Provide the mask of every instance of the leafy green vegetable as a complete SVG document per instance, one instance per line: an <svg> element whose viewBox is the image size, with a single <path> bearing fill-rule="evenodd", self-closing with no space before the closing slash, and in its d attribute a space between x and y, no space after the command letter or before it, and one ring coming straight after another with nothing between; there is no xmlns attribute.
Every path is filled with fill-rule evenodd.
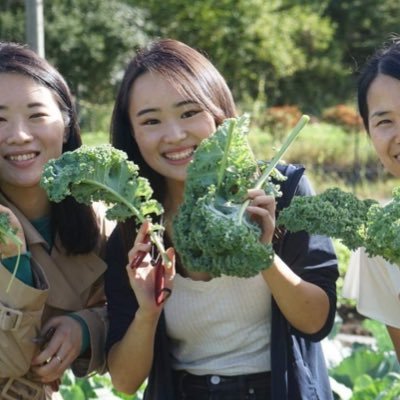
<svg viewBox="0 0 400 400"><path fill-rule="evenodd" d="M280 212L277 223L283 225L289 230L295 232L304 230L312 234L320 234L339 239L342 241L345 246L353 250L365 244L367 213L374 200L360 200L351 193L344 192L337 188L331 188L320 194L313 196L297 196L293 198L291 204Z"/></svg>
<svg viewBox="0 0 400 400"><path fill-rule="evenodd" d="M320 234L339 239L352 251L360 247L365 247L368 256L381 256L391 263L400 263L400 188L394 188L392 201L383 207L376 201L371 199L361 200L351 193L344 192L337 188L331 188L322 193L315 196L303 197L295 197L287 208L281 211L277 222L293 232L304 230L313 234Z"/></svg>
<svg viewBox="0 0 400 400"><path fill-rule="evenodd" d="M21 249L22 243L20 239L16 234L16 230L11 227L9 215L4 212L0 212L0 243L6 244L9 239L16 245L18 249L18 253L16 262L11 279L6 288L6 292L10 292L9 291L17 273L20 259Z"/></svg>
<svg viewBox="0 0 400 400"><path fill-rule="evenodd" d="M365 245L367 253L372 256L377 255L381 256L390 262L400 264L400 187L398 187L393 190L393 198L387 205L383 206L376 204L372 205L368 211L367 230Z"/></svg>
<svg viewBox="0 0 400 400"><path fill-rule="evenodd" d="M90 147L84 145L73 151L63 153L60 158L51 160L45 165L40 185L45 189L50 200L58 203L67 196L72 196L79 202L90 205L93 201L104 201L109 207L106 213L106 217L111 220L122 221L133 216L143 223L151 214L160 215L163 211L162 206L155 200L151 198L153 192L147 179L139 176L137 165L127 159L127 154L108 145L108 144ZM162 244L156 232L162 226L154 225L150 236L160 251L166 263L169 261Z"/></svg>
<svg viewBox="0 0 400 400"><path fill-rule="evenodd" d="M274 255L271 244L262 244L259 240L261 228L244 213L247 203L247 192L249 188L259 187L276 196L280 196L279 184L272 182L272 176L277 182L285 178L274 168L284 152L309 118L303 119L290 136L281 150L269 164L261 164L256 161L248 142L249 117L244 114L242 117L226 119L212 136L202 141L195 153L194 158L188 168L183 202L173 222L173 237L174 245L180 255L182 262L188 270L207 272L214 276L227 275L243 277L249 277L270 266Z"/></svg>

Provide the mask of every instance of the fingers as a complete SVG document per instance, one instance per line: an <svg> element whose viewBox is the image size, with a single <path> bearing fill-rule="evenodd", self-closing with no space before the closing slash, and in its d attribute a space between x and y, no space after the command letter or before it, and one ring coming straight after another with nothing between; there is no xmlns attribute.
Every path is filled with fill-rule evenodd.
<svg viewBox="0 0 400 400"><path fill-rule="evenodd" d="M145 221L140 228L136 237L134 245L128 254L129 261L129 268L132 269L139 268L141 265L146 255L151 249L151 242L149 233L150 225L149 221Z"/></svg>
<svg viewBox="0 0 400 400"><path fill-rule="evenodd" d="M276 202L274 196L266 195L264 191L260 189L253 189L248 191L248 197L250 201L247 211L251 216L260 226L262 230L262 234L259 240L263 243L269 243L272 241L273 235L275 228L275 222Z"/></svg>
<svg viewBox="0 0 400 400"><path fill-rule="evenodd" d="M82 342L82 329L80 323L68 316L64 316L51 319L42 329L44 337L48 331L54 329L54 332L48 343L43 345L41 351L36 355L32 361L32 371L37 379L41 382L48 383L60 378L64 372L69 367L79 354Z"/></svg>

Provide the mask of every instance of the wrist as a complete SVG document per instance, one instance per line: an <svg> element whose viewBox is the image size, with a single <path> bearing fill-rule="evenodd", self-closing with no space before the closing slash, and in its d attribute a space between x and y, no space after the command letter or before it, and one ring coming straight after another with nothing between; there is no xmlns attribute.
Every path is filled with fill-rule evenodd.
<svg viewBox="0 0 400 400"><path fill-rule="evenodd" d="M159 310L152 311L144 309L140 307L139 307L135 315L135 321L142 324L155 325L157 324L161 313L161 311Z"/></svg>

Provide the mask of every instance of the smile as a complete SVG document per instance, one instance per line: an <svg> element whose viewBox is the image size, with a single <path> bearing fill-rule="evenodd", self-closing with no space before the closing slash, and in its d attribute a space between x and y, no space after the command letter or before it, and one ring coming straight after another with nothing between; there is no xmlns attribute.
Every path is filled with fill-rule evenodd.
<svg viewBox="0 0 400 400"><path fill-rule="evenodd" d="M194 150L195 150L193 147L182 151L176 152L166 153L164 154L165 158L169 159L170 160L176 161L180 160L185 159L192 156L194 154Z"/></svg>

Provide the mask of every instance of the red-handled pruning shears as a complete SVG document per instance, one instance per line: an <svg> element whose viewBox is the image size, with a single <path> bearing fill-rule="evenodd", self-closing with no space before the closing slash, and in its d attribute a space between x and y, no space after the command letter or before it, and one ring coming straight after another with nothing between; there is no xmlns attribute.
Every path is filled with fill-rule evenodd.
<svg viewBox="0 0 400 400"><path fill-rule="evenodd" d="M155 270L155 301L158 306L167 300L166 299L171 295L171 289L165 287L165 267L162 262L162 257L157 251L156 246L152 245L151 250L152 261L151 262ZM139 268L147 252L139 251L136 255L131 262L130 266L132 269ZM147 244L151 242L149 234L146 234L143 241L144 244Z"/></svg>

